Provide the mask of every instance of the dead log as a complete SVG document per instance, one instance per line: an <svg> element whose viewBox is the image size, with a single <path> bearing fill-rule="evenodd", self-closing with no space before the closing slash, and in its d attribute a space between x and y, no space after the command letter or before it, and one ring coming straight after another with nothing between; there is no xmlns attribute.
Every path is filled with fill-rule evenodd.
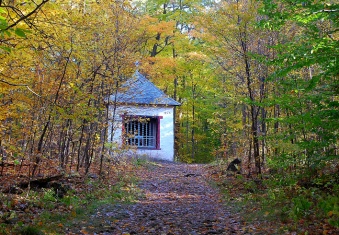
<svg viewBox="0 0 339 235"><path fill-rule="evenodd" d="M1 191L4 193L17 194L22 194L24 189L28 188L28 186L33 189L48 188L52 188L55 192L56 196L57 196L61 198L66 194L69 189L70 191L70 187L61 183L57 182L55 182L65 176L62 174L58 174L60 175L55 175L43 178L34 179L27 181L22 182L13 185Z"/></svg>
<svg viewBox="0 0 339 235"><path fill-rule="evenodd" d="M49 182L61 179L64 175L62 174L58 174L60 175L56 175L43 178L33 179L27 182L21 182L19 185L20 188L26 188L30 185L31 188L46 188Z"/></svg>
<svg viewBox="0 0 339 235"><path fill-rule="evenodd" d="M184 177L196 177L201 176L201 174L187 173L189 174L185 174Z"/></svg>

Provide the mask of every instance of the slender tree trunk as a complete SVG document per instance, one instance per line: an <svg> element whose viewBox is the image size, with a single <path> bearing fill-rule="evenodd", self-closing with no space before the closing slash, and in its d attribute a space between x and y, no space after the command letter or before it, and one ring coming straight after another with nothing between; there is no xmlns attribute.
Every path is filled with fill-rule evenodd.
<svg viewBox="0 0 339 235"><path fill-rule="evenodd" d="M66 59L66 61L61 78L59 84L53 103L51 107L50 113L48 116L47 122L45 124L39 139L37 151L37 155L35 159L36 159L34 164L32 172L32 176L34 176L36 172L37 167L41 160L41 157L44 139L51 121L51 116L52 118L51 112L53 111L54 107L57 103L59 98L60 91L66 75L66 71L70 60L70 57L72 53L72 47L71 50L68 55Z"/></svg>
<svg viewBox="0 0 339 235"><path fill-rule="evenodd" d="M193 98L192 111L192 119L191 136L191 144L192 148L191 155L192 160L196 159L195 158L195 107L194 100Z"/></svg>
<svg viewBox="0 0 339 235"><path fill-rule="evenodd" d="M257 174L261 174L261 162L259 149L258 128L258 108L254 103L255 99L254 98L254 93L252 89L252 77L251 72L250 61L248 57L247 38L246 28L245 26L244 32L240 32L240 40L245 68L246 80L247 86L248 96L251 102L250 106L251 122L251 129L253 148L253 155L255 163Z"/></svg>
<svg viewBox="0 0 339 235"><path fill-rule="evenodd" d="M77 154L77 164L76 171L78 172L80 168L81 153L81 149L84 136L84 133L86 120L83 120L81 131L79 142L79 144Z"/></svg>
<svg viewBox="0 0 339 235"><path fill-rule="evenodd" d="M161 34L159 33L158 32L155 38L156 38L156 43L154 44L150 55L151 57L155 57L159 52L158 53L158 48L159 44L158 43L160 40Z"/></svg>
<svg viewBox="0 0 339 235"><path fill-rule="evenodd" d="M264 108L261 108L261 115L262 131L261 129L262 136L266 136L267 129L266 120L266 112ZM266 147L265 138L262 138L261 149L261 153L262 157L261 162L264 166L265 159L266 153L265 155L266 149Z"/></svg>

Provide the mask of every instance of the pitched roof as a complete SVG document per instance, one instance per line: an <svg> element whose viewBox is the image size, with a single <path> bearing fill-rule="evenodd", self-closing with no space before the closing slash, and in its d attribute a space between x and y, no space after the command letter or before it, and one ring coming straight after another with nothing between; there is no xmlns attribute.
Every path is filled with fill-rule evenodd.
<svg viewBox="0 0 339 235"><path fill-rule="evenodd" d="M116 102L120 103L133 104L146 104L161 105L178 106L182 104L169 97L162 91L158 88L143 75L137 71L134 75L123 84L120 91L115 95L110 95L110 100L113 101L116 97Z"/></svg>

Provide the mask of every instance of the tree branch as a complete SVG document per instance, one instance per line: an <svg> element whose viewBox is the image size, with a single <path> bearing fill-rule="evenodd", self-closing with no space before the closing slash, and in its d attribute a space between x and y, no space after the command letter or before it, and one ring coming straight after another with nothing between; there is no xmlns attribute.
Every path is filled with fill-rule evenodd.
<svg viewBox="0 0 339 235"><path fill-rule="evenodd" d="M8 82L2 79L0 79L0 82L4 83L11 86L16 86L25 87L31 92L35 95L39 97L40 98L42 97L34 91L26 84L16 84Z"/></svg>
<svg viewBox="0 0 339 235"><path fill-rule="evenodd" d="M36 6L36 8L26 15L22 15L17 12L16 11L20 10L16 8L11 6L1 6L7 8L12 8L20 17L19 19L10 25L6 28L1 30L0 31L6 31L11 28L15 27L16 25L22 21L24 21L39 10L43 5L49 1L50 0L43 0L41 3Z"/></svg>

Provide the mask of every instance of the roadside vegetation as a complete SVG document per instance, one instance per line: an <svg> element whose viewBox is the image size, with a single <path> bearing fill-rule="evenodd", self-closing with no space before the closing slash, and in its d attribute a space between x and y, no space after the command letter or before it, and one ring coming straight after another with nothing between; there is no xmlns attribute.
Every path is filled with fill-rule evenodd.
<svg viewBox="0 0 339 235"><path fill-rule="evenodd" d="M63 234L67 231L76 231L85 233L89 229L87 221L90 215L94 214L97 209L105 205L112 205L116 203L132 203L136 198L141 196L139 191L136 186L138 180L134 175L134 170L138 170L141 166L147 164L142 160L126 160L114 166L115 170L115 174L108 178L104 179L100 178L95 174L91 173L84 177L77 175L66 175L45 187L39 187L21 190L20 192L6 194L0 193L0 234ZM94 227L99 225L90 225Z"/></svg>
<svg viewBox="0 0 339 235"><path fill-rule="evenodd" d="M339 230L339 176L334 173L325 174L320 177L306 183L305 179L292 175L280 173L271 174L267 173L262 175L262 177L257 177L231 173L226 171L227 164L224 162L215 163L208 167L211 178L211 183L218 187L224 196L227 207L231 209L232 213L237 214L244 224L251 224L257 231L262 230L264 234L337 234Z"/></svg>

